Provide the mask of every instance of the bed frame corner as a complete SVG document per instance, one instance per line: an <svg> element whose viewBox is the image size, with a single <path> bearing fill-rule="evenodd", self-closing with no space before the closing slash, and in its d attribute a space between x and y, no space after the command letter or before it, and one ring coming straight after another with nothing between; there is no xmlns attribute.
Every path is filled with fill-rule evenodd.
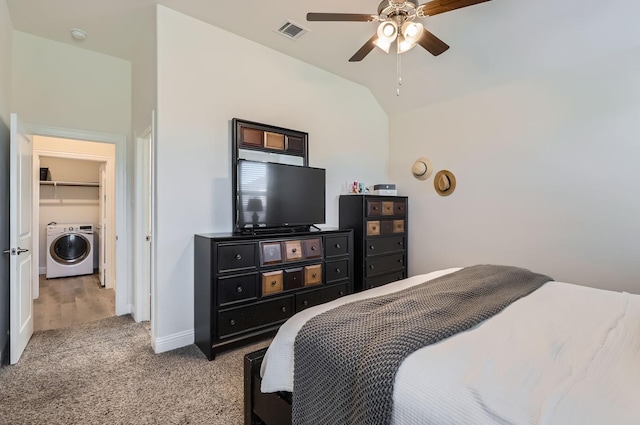
<svg viewBox="0 0 640 425"><path fill-rule="evenodd" d="M262 393L260 390L261 379L260 374L260 368L267 348L265 348L244 355L244 425L291 425L291 406L290 397L284 397L280 394L274 393Z"/></svg>

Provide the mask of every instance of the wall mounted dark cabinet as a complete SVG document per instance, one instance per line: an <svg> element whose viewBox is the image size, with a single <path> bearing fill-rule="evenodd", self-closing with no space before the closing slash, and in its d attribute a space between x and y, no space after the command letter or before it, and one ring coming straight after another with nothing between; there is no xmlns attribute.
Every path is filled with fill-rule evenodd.
<svg viewBox="0 0 640 425"><path fill-rule="evenodd" d="M407 262L408 198L399 196L353 195L341 195L339 202L339 227L343 229L354 228L354 288L356 292L386 284L407 277Z"/></svg>

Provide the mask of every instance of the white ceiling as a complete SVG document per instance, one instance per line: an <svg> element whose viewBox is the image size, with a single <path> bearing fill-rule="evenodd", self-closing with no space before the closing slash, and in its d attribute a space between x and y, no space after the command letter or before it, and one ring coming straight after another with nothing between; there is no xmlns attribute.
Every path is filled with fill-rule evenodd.
<svg viewBox="0 0 640 425"><path fill-rule="evenodd" d="M619 50L640 46L640 26L635 23L640 7L636 0L495 0L427 18L422 21L429 30L452 47L436 58L418 46L401 57L403 83L400 96L396 96L396 57L376 49L361 62L352 64L347 60L369 39L376 29L376 23L343 22L306 22L306 12L376 13L379 0L310 0L306 1L280 0L259 1L170 0L6 0L14 29L133 61L132 40L153 29L154 5L158 3L219 27L368 87L388 114L410 110L426 104L553 70L597 60ZM296 42L274 32L288 19L310 30ZM87 30L88 38L81 43L72 39L68 30L75 27Z"/></svg>

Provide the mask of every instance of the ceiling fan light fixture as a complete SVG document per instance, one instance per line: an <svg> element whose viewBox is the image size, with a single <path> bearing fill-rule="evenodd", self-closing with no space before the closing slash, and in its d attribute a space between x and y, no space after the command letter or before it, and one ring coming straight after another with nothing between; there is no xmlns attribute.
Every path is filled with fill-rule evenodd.
<svg viewBox="0 0 640 425"><path fill-rule="evenodd" d="M420 23L417 23L412 21L407 21L402 24L401 32L405 39L413 43L417 42L417 40L421 37L424 30L424 26Z"/></svg>
<svg viewBox="0 0 640 425"><path fill-rule="evenodd" d="M411 41L405 37L401 34L399 35L398 36L398 54L401 54L406 52L410 50L417 45L416 44L416 43Z"/></svg>
<svg viewBox="0 0 640 425"><path fill-rule="evenodd" d="M389 41L379 38L373 42L375 46L376 46L387 53L389 53L391 45L391 41L390 43Z"/></svg>
<svg viewBox="0 0 640 425"><path fill-rule="evenodd" d="M388 41L390 43L394 41L397 36L398 32L398 27L396 23L392 21L386 21L381 23L378 27L377 32L378 38Z"/></svg>

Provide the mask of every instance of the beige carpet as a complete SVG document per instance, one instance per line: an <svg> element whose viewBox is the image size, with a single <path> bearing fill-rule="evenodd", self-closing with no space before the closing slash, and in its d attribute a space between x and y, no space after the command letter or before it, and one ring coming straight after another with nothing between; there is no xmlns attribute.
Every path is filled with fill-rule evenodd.
<svg viewBox="0 0 640 425"><path fill-rule="evenodd" d="M148 327L135 322L128 316L105 319L71 328L36 332L18 364L0 368L0 424L218 424L222 425L241 424L243 420L243 391L242 360L244 354L266 346L268 341L219 355L210 363L195 345L161 354L154 354L151 349Z"/></svg>

